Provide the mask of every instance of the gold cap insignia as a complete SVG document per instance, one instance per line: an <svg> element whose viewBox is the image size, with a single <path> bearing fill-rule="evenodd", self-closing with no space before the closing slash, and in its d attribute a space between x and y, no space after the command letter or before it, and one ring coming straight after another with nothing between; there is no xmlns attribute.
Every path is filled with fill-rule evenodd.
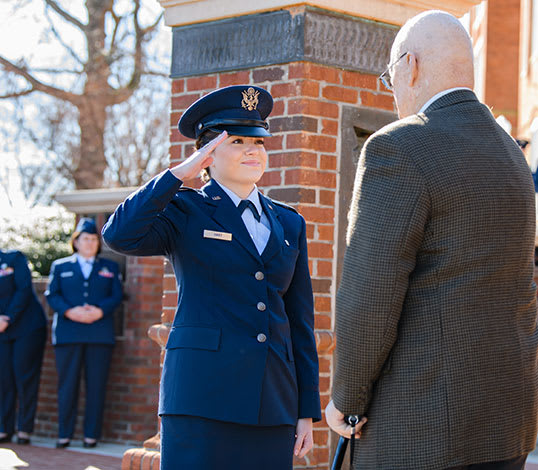
<svg viewBox="0 0 538 470"><path fill-rule="evenodd" d="M243 98L241 103L242 107L249 111L256 110L258 103L258 99L259 91L256 91L254 88L250 87L248 89L242 92Z"/></svg>

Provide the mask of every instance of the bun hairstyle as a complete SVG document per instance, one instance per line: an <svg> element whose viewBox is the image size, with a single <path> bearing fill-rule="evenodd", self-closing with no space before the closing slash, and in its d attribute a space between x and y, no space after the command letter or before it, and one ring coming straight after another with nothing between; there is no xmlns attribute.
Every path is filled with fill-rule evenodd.
<svg viewBox="0 0 538 470"><path fill-rule="evenodd" d="M219 135L221 134L212 130L208 130L201 134L197 139L195 143L195 149L198 150L204 146ZM204 184L211 180L210 169L208 166L201 171L200 176L201 179Z"/></svg>

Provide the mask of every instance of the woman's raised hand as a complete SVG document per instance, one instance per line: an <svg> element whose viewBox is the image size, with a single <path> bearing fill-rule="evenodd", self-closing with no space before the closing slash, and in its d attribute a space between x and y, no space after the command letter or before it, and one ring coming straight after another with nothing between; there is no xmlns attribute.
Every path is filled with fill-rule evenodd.
<svg viewBox="0 0 538 470"><path fill-rule="evenodd" d="M212 153L214 149L228 137L227 131L224 131L204 146L193 153L188 159L169 170L180 180L186 180L194 178L201 172L201 170L209 166L213 161Z"/></svg>

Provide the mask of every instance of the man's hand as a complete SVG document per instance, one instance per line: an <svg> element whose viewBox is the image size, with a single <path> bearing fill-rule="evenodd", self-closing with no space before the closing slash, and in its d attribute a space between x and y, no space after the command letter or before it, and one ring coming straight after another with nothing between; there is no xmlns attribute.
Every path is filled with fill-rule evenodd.
<svg viewBox="0 0 538 470"><path fill-rule="evenodd" d="M344 418L344 414L339 411L335 406L333 401L331 400L327 406L325 410L325 415L327 423L331 429L340 435L347 438L351 438L351 426L345 422ZM360 439L360 431L361 429L367 421L367 417L363 417L355 427L355 437Z"/></svg>
<svg viewBox="0 0 538 470"><path fill-rule="evenodd" d="M294 448L294 455L298 457L298 458L302 458L312 449L313 445L312 420L311 418L302 418L298 420L296 428L296 440Z"/></svg>
<svg viewBox="0 0 538 470"><path fill-rule="evenodd" d="M186 160L170 170L179 180L187 180L197 177L201 170L211 165L213 161L212 153L214 149L228 137L226 130L219 135L204 146L196 151Z"/></svg>
<svg viewBox="0 0 538 470"><path fill-rule="evenodd" d="M7 329L9 325L10 317L6 315L0 315L0 333L2 333Z"/></svg>

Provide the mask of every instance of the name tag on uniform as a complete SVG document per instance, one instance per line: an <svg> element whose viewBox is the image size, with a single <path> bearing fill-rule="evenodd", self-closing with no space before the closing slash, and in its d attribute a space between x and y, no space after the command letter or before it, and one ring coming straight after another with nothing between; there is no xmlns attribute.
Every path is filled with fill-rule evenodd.
<svg viewBox="0 0 538 470"><path fill-rule="evenodd" d="M232 239L232 233L214 231L210 230L204 230L203 235L204 238L208 238L221 240L226 241L231 241Z"/></svg>
<svg viewBox="0 0 538 470"><path fill-rule="evenodd" d="M60 277L64 278L67 277L71 277L75 274L72 272L62 272L61 274L60 272Z"/></svg>

